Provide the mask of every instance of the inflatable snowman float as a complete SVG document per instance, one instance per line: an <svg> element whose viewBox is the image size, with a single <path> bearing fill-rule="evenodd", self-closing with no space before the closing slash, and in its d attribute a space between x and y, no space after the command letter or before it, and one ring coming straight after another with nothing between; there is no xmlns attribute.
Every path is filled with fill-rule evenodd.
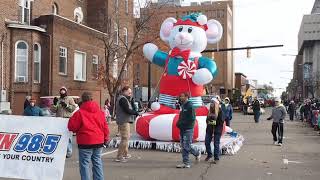
<svg viewBox="0 0 320 180"><path fill-rule="evenodd" d="M159 50L155 44L149 43L144 45L143 50L144 56L151 62L165 69L160 81L160 89L159 102L152 103L151 108L153 111L137 118L136 123L136 132L145 139L149 140L152 139L164 141L180 141L180 132L176 125L179 118L179 110L175 109L176 98L183 92L187 92L191 95L189 99L193 104L196 110L196 120L194 130L194 141L204 141L205 137L206 123L206 117L208 113L208 109L203 104L201 97L205 92L204 86L212 81L216 76L218 72L217 66L214 60L200 55L206 49L207 43L211 44L215 44L221 39L223 31L221 24L217 21L213 19L208 20L205 15L195 13L183 17L177 20L171 17L166 19L162 24L160 30L160 37L164 42L168 43L171 49L168 53Z"/></svg>

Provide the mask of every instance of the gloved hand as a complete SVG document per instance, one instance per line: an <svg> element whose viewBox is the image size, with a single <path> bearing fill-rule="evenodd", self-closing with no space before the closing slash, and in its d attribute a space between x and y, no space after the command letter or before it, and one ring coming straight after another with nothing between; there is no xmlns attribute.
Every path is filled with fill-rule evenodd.
<svg viewBox="0 0 320 180"><path fill-rule="evenodd" d="M59 101L57 97L56 96L53 100L54 107L55 106L56 106L58 102Z"/></svg>
<svg viewBox="0 0 320 180"><path fill-rule="evenodd" d="M63 101L60 102L60 103L63 108L66 108L67 106L67 104Z"/></svg>

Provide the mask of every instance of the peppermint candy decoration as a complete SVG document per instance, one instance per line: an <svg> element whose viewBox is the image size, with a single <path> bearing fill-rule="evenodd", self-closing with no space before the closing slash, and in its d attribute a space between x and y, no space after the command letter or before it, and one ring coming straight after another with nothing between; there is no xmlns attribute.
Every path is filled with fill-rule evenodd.
<svg viewBox="0 0 320 180"><path fill-rule="evenodd" d="M184 79L191 78L195 73L197 69L196 68L196 64L192 61L188 60L187 62L183 61L179 64L178 68L178 72L179 76L180 76Z"/></svg>

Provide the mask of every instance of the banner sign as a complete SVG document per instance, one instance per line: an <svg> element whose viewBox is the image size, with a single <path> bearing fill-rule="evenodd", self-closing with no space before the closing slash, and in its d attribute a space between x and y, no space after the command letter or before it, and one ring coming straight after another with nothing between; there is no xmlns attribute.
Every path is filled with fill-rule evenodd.
<svg viewBox="0 0 320 180"><path fill-rule="evenodd" d="M303 66L303 74L304 80L310 80L312 72L312 64L308 63L305 63Z"/></svg>
<svg viewBox="0 0 320 180"><path fill-rule="evenodd" d="M68 139L70 137L70 133L67 128L68 119L52 117L19 116L14 116L0 115L0 177L39 180L61 180L63 177L64 166L65 162Z"/></svg>

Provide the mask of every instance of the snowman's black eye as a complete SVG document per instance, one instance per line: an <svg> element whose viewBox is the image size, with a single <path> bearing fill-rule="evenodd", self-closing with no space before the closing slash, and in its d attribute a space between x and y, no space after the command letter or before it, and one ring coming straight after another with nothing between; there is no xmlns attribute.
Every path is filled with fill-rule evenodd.
<svg viewBox="0 0 320 180"><path fill-rule="evenodd" d="M192 31L192 27L189 27L188 29L188 33L191 33Z"/></svg>
<svg viewBox="0 0 320 180"><path fill-rule="evenodd" d="M180 27L179 28L179 32L182 32L183 28L182 26Z"/></svg>

